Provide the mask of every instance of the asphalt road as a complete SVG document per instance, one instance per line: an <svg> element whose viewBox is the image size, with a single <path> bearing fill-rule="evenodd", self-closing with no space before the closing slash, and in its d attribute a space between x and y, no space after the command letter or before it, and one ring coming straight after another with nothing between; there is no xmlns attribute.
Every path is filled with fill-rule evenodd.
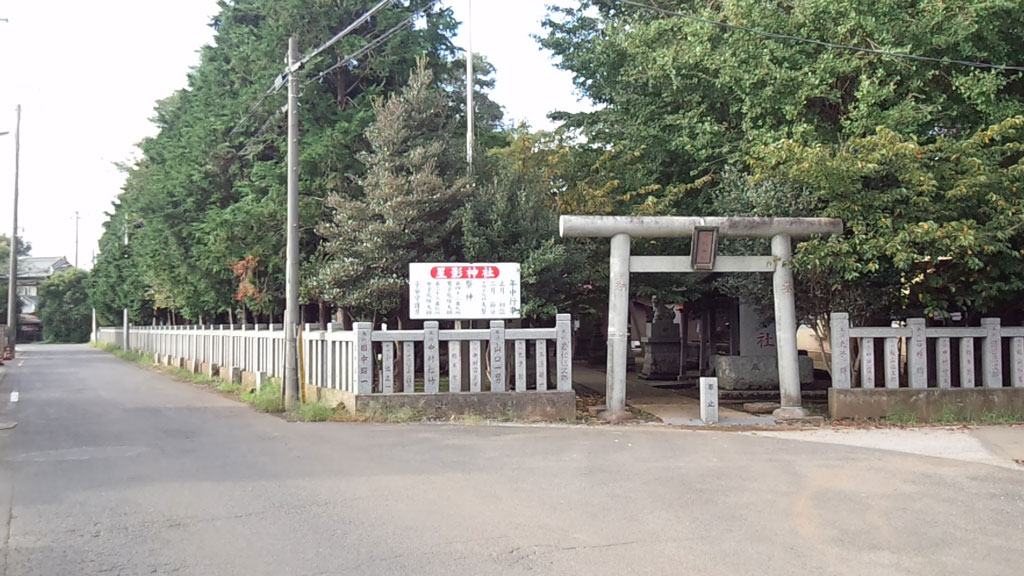
<svg viewBox="0 0 1024 576"><path fill-rule="evenodd" d="M990 465L851 447L729 433L640 428L337 424L299 424L256 413L234 401L81 346L24 346L0 387L0 421L17 420L17 427L0 432L0 575L161 574L229 575L400 574L702 574L1020 575L1024 569L1024 472ZM19 404L6 403L11 389L20 391Z"/></svg>

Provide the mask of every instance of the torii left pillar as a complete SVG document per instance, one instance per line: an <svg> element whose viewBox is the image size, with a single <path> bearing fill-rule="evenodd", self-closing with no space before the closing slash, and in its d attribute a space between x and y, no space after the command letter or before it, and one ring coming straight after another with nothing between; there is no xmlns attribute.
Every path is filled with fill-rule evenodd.
<svg viewBox="0 0 1024 576"><path fill-rule="evenodd" d="M791 418L807 415L802 406L796 337L797 328L792 267L792 240L814 236L842 233L842 220L818 218L741 218L578 216L561 216L560 221L561 237L607 237L611 239L609 287L608 338L605 420L616 420L629 418L625 407L628 342L629 278L630 272L662 272L677 273L694 272L689 256L631 256L631 241L633 237L650 238L690 237L697 227L716 228L720 238L771 238L771 256L719 256L711 272L722 273L745 272L772 273L781 407L775 413L776 418Z"/></svg>

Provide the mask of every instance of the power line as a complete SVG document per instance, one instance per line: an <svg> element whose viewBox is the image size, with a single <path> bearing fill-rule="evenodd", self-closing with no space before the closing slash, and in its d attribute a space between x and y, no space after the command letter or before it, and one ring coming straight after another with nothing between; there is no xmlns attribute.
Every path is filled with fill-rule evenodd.
<svg viewBox="0 0 1024 576"><path fill-rule="evenodd" d="M307 81L304 85L319 81L327 75L348 63L358 58L382 44L405 27L411 24L416 19L416 13L393 27L380 36L374 39L365 46L339 60L339 61L316 76Z"/></svg>
<svg viewBox="0 0 1024 576"><path fill-rule="evenodd" d="M1024 71L1024 66L995 64L973 61L940 58L847 45L783 34L775 33L739 25L702 18L636 1L630 0L617 0L620 3L691 21L749 33L779 40L785 40L821 46L826 48L873 54L882 56L912 60L945 64L953 64L968 67L1013 71Z"/></svg>
<svg viewBox="0 0 1024 576"><path fill-rule="evenodd" d="M347 55L336 63L313 78L305 82L303 86L319 81L327 75L344 65L359 58L383 43L414 21L419 12L404 20L380 36L374 39L365 46L349 55ZM276 85L262 95L258 101L252 106L246 115L229 134L229 136L237 132L242 126L260 107L266 98L277 91ZM283 109L276 111L263 125L258 132L262 132L273 121L283 113Z"/></svg>
<svg viewBox="0 0 1024 576"><path fill-rule="evenodd" d="M343 30L309 54L301 59L288 69L286 70L285 74L295 72L302 68L313 59L342 38L350 33L368 20L387 5L392 4L395 0L381 0L380 2Z"/></svg>
<svg viewBox="0 0 1024 576"><path fill-rule="evenodd" d="M260 108L268 97L277 92L283 87L289 75L297 72L313 59L339 40L353 31L390 3L393 0L383 0L332 38L286 69L274 79L274 83L249 109L245 115L229 132L229 136L233 136ZM341 60L305 84L318 81L331 72L359 57L381 44L424 13L440 0L431 0L424 6L376 39L352 54L346 56ZM276 117L276 112L268 121L268 123Z"/></svg>

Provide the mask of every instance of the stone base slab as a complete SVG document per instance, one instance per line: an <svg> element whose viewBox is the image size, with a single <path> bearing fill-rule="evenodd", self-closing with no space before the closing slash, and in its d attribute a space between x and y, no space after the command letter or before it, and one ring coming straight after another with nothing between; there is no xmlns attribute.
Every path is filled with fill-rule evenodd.
<svg viewBox="0 0 1024 576"><path fill-rule="evenodd" d="M574 421L576 412L575 393L570 391L512 392L455 393L421 394L414 393L359 395L320 388L317 393L325 393L342 402L349 411L354 413L387 415L402 412L416 414L428 419L446 419L452 416L480 416L486 418L508 418L543 421ZM307 391L307 402L313 398Z"/></svg>
<svg viewBox="0 0 1024 576"><path fill-rule="evenodd" d="M951 418L959 420L980 420L987 414L1024 417L1024 388L912 389L841 389L829 388L828 393L829 414L833 419L856 418L884 418L890 415L914 415L921 422L934 421Z"/></svg>

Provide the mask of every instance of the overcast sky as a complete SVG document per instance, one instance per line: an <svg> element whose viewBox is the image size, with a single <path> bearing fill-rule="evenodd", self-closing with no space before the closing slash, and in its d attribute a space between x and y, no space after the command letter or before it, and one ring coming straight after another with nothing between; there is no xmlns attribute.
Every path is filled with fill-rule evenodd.
<svg viewBox="0 0 1024 576"><path fill-rule="evenodd" d="M37 256L65 256L75 262L75 210L80 214L78 264L88 268L112 202L125 179L113 164L135 159L137 141L156 132L150 120L155 102L185 85L189 69L199 63L197 50L214 37L208 23L217 10L216 0L0 0L0 32L0 131L12 132L0 138L0 232L10 235L14 166L15 105L22 104L19 229ZM552 110L581 110L570 76L554 67L549 54L541 51L530 35L540 33L547 0L517 0L514 11L509 9L511 3L499 0L472 0L473 50L486 56L497 67L497 85L492 97L505 107L509 119L524 120L537 129L550 127L545 115ZM466 0L446 0L460 21L466 22ZM462 34L455 41L463 47Z"/></svg>

